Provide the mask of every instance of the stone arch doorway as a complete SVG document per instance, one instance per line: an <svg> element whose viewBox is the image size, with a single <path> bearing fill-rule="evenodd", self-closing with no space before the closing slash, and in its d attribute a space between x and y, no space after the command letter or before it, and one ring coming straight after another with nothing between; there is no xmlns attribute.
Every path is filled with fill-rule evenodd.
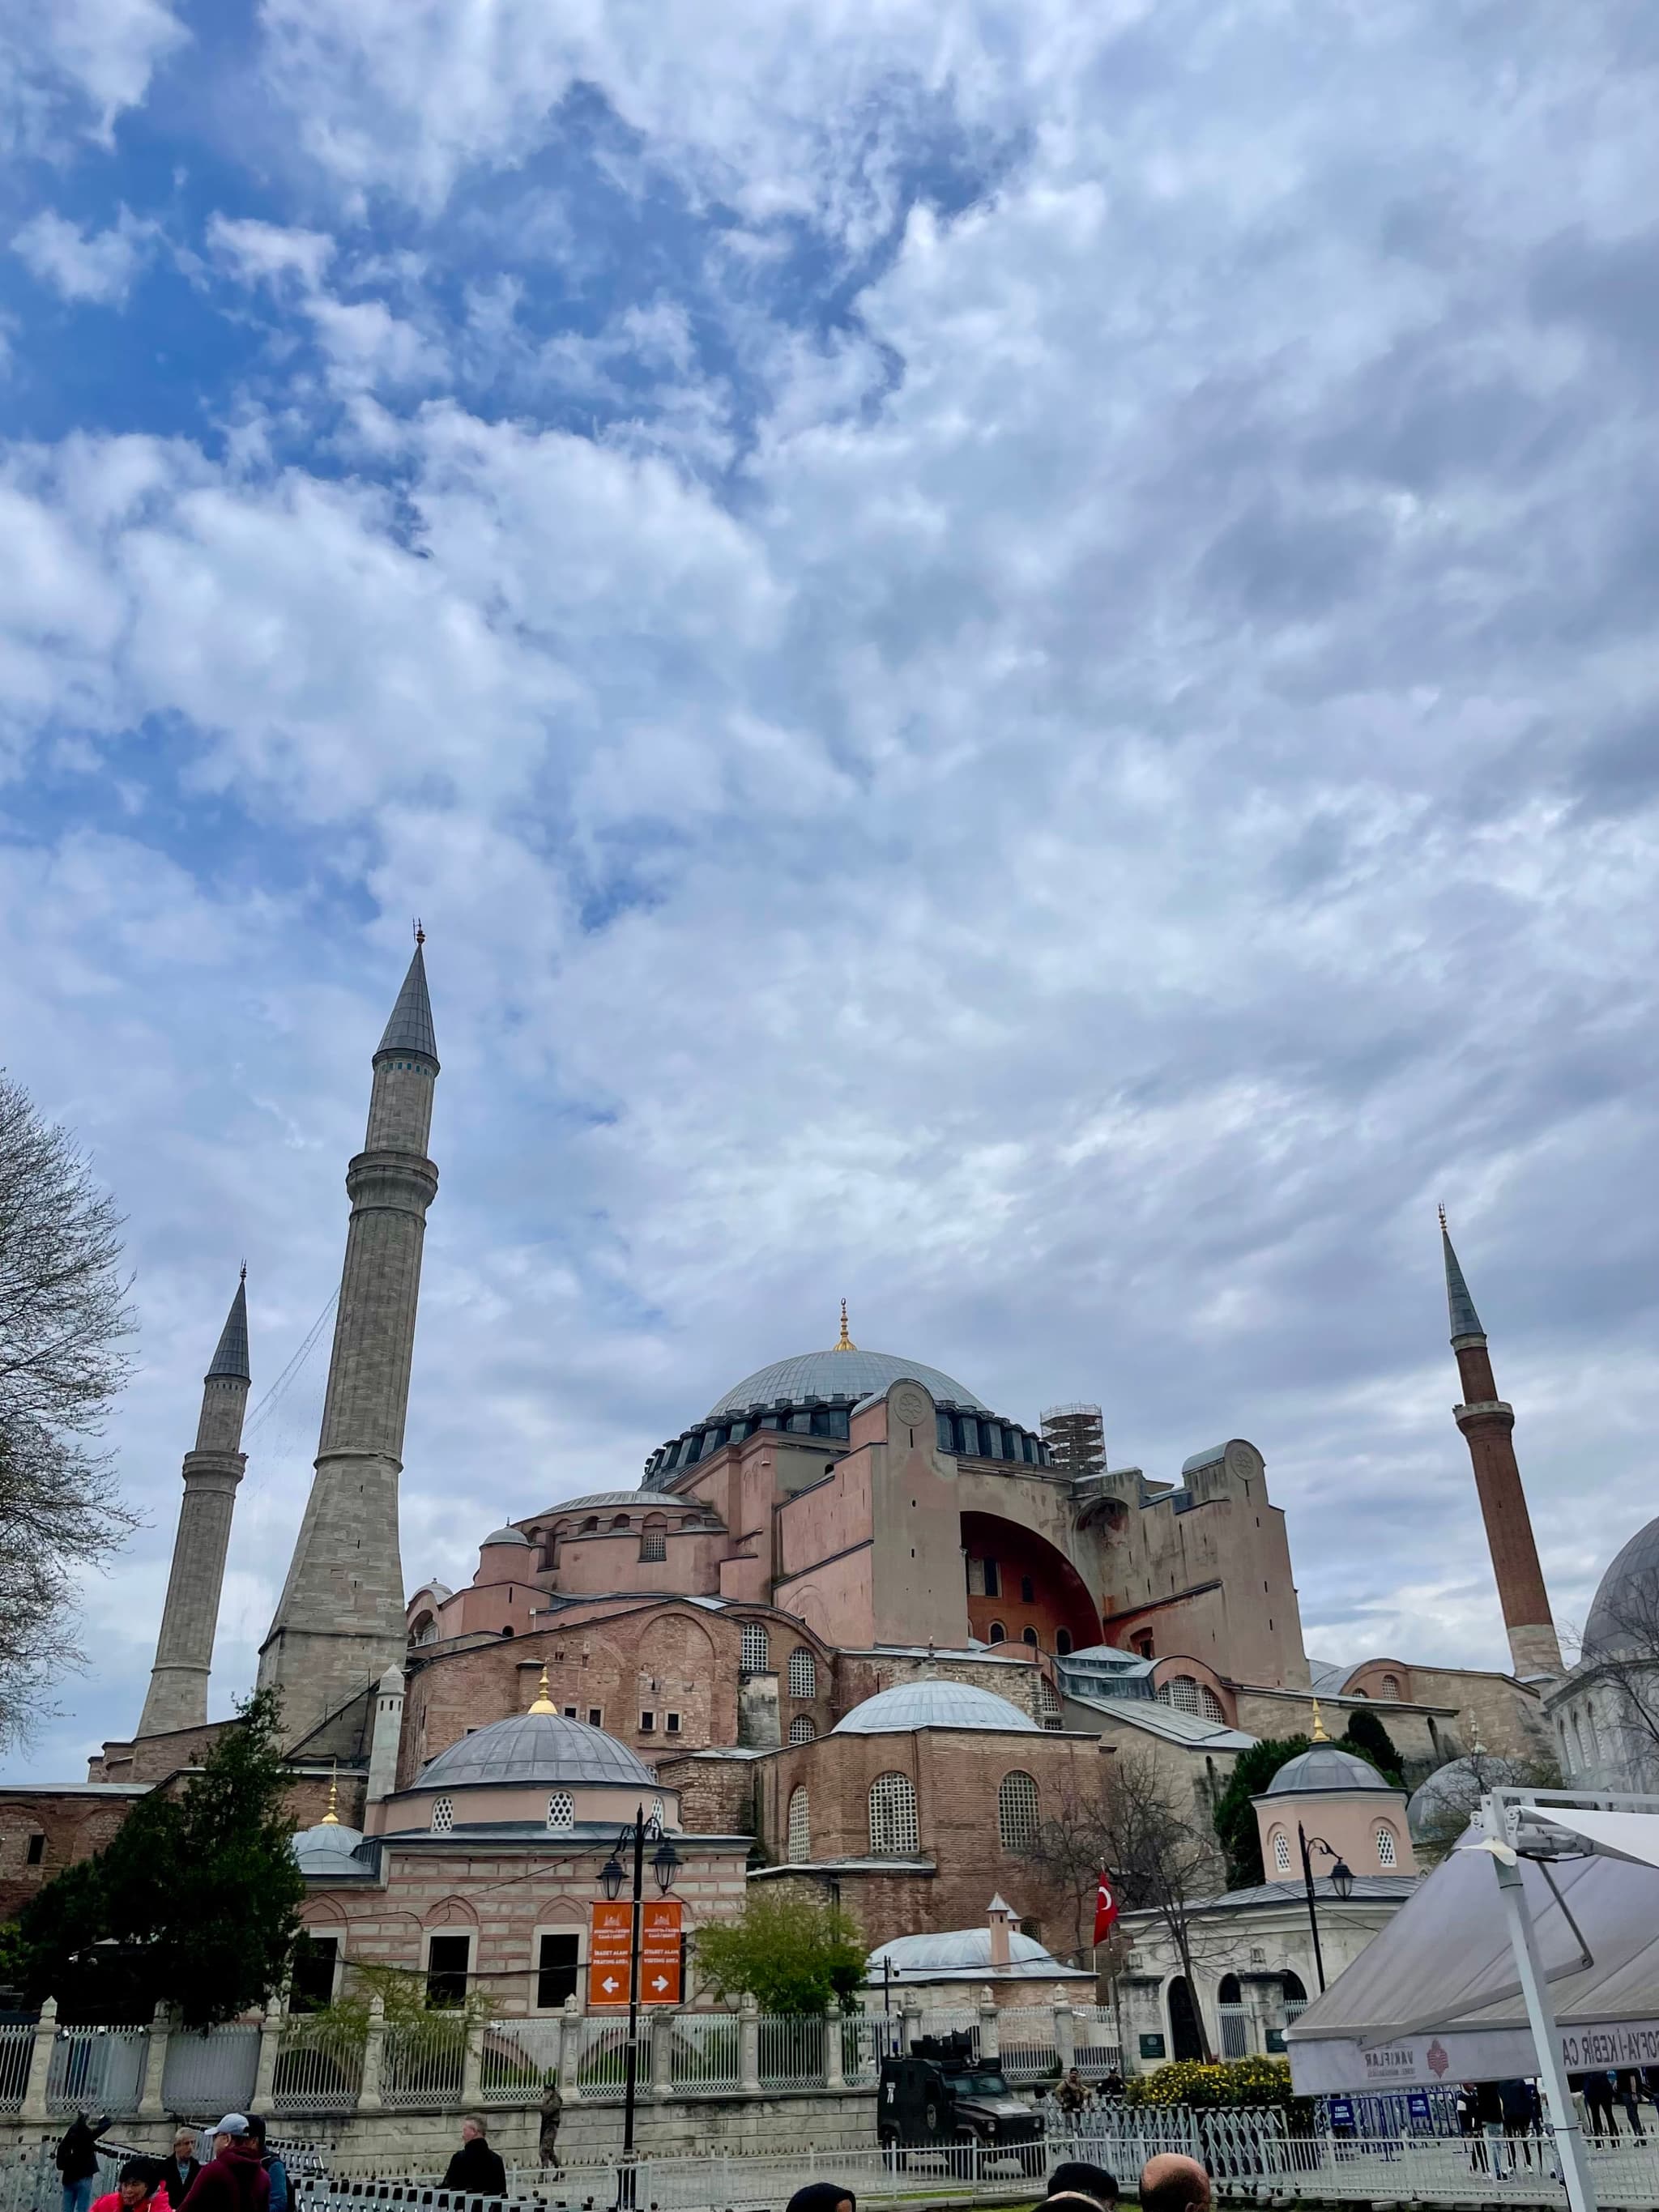
<svg viewBox="0 0 1659 2212"><path fill-rule="evenodd" d="M1178 1975L1171 1979L1166 1996L1170 2020L1171 2055L1175 2060L1201 2060L1204 2056L1204 2042L1194 2000L1185 1977Z"/></svg>

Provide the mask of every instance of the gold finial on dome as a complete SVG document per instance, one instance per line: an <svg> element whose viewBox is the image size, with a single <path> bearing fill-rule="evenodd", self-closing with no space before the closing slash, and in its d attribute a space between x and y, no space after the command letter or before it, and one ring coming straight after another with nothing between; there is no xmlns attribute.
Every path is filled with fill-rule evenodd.
<svg viewBox="0 0 1659 2212"><path fill-rule="evenodd" d="M337 1765L331 1781L327 1808L319 1825L341 1825L337 1814Z"/></svg>
<svg viewBox="0 0 1659 2212"><path fill-rule="evenodd" d="M547 1669L544 1663L541 1669L536 1698L528 1709L531 1714L556 1714L557 1710L551 1699Z"/></svg>
<svg viewBox="0 0 1659 2212"><path fill-rule="evenodd" d="M1313 1722L1311 1740L1315 1744L1330 1741L1324 1726L1318 1699L1315 1698L1312 1703Z"/></svg>
<svg viewBox="0 0 1659 2212"><path fill-rule="evenodd" d="M841 1301L840 1335L836 1345L833 1348L837 1351L853 1351L858 1349L848 1334L848 1302L844 1297Z"/></svg>

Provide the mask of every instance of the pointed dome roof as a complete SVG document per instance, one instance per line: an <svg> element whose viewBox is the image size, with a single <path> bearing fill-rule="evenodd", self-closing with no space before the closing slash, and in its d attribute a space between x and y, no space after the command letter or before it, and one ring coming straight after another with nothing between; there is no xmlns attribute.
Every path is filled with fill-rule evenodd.
<svg viewBox="0 0 1659 2212"><path fill-rule="evenodd" d="M971 1685L939 1678L927 1678L891 1686L861 1702L836 1723L832 1734L902 1733L928 1726L997 1731L1039 1732L1036 1723L1011 1702Z"/></svg>
<svg viewBox="0 0 1659 2212"><path fill-rule="evenodd" d="M1443 1210L1440 1217L1451 1340L1455 1346L1462 1340L1484 1337L1484 1333L1448 1231Z"/></svg>
<svg viewBox="0 0 1659 2212"><path fill-rule="evenodd" d="M246 1268L234 1298L205 1379L228 1377L251 1381L246 1291Z"/></svg>
<svg viewBox="0 0 1659 2212"><path fill-rule="evenodd" d="M1320 1741L1285 1763L1276 1772L1265 1794L1268 1796L1310 1794L1362 1790L1389 1791L1393 1788L1384 1777L1364 1759L1335 1744Z"/></svg>
<svg viewBox="0 0 1659 2212"><path fill-rule="evenodd" d="M629 1747L601 1730L555 1712L518 1714L464 1735L427 1765L413 1786L420 1790L513 1784L613 1784L659 1789L655 1778Z"/></svg>
<svg viewBox="0 0 1659 2212"><path fill-rule="evenodd" d="M970 1412L988 1412L988 1408L960 1382L924 1362L882 1352L851 1348L815 1352L778 1361L750 1374L729 1389L711 1408L707 1419L712 1420L757 1404L769 1407L780 1399L795 1406L811 1396L826 1400L841 1395L856 1402L885 1391L894 1382L909 1377L923 1384L936 1401Z"/></svg>
<svg viewBox="0 0 1659 2212"><path fill-rule="evenodd" d="M435 1038L421 944L417 945L377 1052L415 1052L436 1060Z"/></svg>

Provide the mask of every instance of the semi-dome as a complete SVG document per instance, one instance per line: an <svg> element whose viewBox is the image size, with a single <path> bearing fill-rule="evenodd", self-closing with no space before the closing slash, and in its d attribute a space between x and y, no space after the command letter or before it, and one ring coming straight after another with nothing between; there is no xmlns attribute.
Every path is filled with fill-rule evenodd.
<svg viewBox="0 0 1659 2212"><path fill-rule="evenodd" d="M1389 1790L1393 1787L1377 1770L1363 1759L1332 1742L1320 1741L1288 1760L1277 1771L1265 1795L1304 1795L1324 1791Z"/></svg>
<svg viewBox="0 0 1659 2212"><path fill-rule="evenodd" d="M1620 1645L1648 1641L1644 1627L1659 1607L1659 1518L1641 1528L1622 1547L1602 1576L1586 1620L1582 1648L1586 1656L1615 1651Z"/></svg>
<svg viewBox="0 0 1659 2212"><path fill-rule="evenodd" d="M927 1364L896 1355L857 1349L834 1349L811 1352L773 1363L744 1378L719 1399L705 1418L711 1420L757 1405L769 1407L781 1401L797 1406L810 1397L827 1400L839 1395L854 1402L885 1391L896 1381L910 1377L922 1383L938 1401L973 1412L988 1411L980 1400L958 1382Z"/></svg>
<svg viewBox="0 0 1659 2212"><path fill-rule="evenodd" d="M475 1730L438 1755L423 1769L415 1786L420 1790L526 1784L608 1784L657 1789L656 1778L629 1747L602 1730L556 1713L526 1712Z"/></svg>
<svg viewBox="0 0 1659 2212"><path fill-rule="evenodd" d="M1004 1731L1038 1732L1036 1723L1011 1702L981 1689L953 1680L930 1678L895 1686L860 1703L836 1724L833 1734L870 1734L910 1731L925 1726Z"/></svg>

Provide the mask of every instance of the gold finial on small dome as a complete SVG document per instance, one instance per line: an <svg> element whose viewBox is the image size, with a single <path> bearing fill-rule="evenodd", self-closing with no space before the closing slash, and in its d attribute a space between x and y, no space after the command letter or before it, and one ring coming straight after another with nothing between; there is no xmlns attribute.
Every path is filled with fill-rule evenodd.
<svg viewBox="0 0 1659 2212"><path fill-rule="evenodd" d="M848 1334L848 1302L844 1297L841 1301L840 1335L836 1345L833 1348L837 1351L853 1351L858 1349Z"/></svg>
<svg viewBox="0 0 1659 2212"><path fill-rule="evenodd" d="M331 1779L327 1808L319 1825L341 1825L337 1814L337 1767Z"/></svg>
<svg viewBox="0 0 1659 2212"><path fill-rule="evenodd" d="M1316 1697L1312 1701L1313 1721L1311 1741L1315 1743L1324 1743L1329 1741L1323 1722L1319 1702Z"/></svg>
<svg viewBox="0 0 1659 2212"><path fill-rule="evenodd" d="M547 1669L544 1663L540 1673L537 1696L527 1711L532 1714L556 1714L557 1710L551 1699Z"/></svg>

